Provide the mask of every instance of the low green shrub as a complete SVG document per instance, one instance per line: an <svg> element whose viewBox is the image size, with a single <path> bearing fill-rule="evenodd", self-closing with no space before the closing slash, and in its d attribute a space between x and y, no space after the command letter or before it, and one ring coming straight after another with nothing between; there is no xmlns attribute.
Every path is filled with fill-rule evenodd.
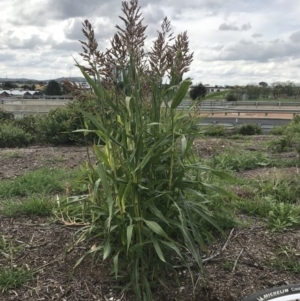
<svg viewBox="0 0 300 301"><path fill-rule="evenodd" d="M6 122L10 122L14 120L14 114L10 112L8 112L4 110L1 107L0 109L0 123Z"/></svg>
<svg viewBox="0 0 300 301"><path fill-rule="evenodd" d="M271 131L270 132L271 135L275 135L278 136L283 135L286 129L286 125L279 125L281 126L276 126L272 127Z"/></svg>
<svg viewBox="0 0 300 301"><path fill-rule="evenodd" d="M227 135L226 134L226 129L221 125L213 125L209 126L201 127L201 133L205 135L205 136L220 137Z"/></svg>
<svg viewBox="0 0 300 301"><path fill-rule="evenodd" d="M20 147L27 146L31 143L32 139L32 136L28 134L23 130L21 128L17 127L12 124L8 124L4 123L5 124L1 124L0 131L0 146L1 148L8 147Z"/></svg>
<svg viewBox="0 0 300 301"><path fill-rule="evenodd" d="M237 133L241 135L258 135L262 134L262 130L260 126L255 124L243 124L237 128Z"/></svg>
<svg viewBox="0 0 300 301"><path fill-rule="evenodd" d="M38 141L42 143L58 145L71 144L81 144L83 141L83 134L77 133L72 132L83 126L80 119L67 108L60 108L58 109L52 110L46 115L39 119L37 125L37 131L36 136Z"/></svg>
<svg viewBox="0 0 300 301"><path fill-rule="evenodd" d="M38 126L39 122L42 117L38 115L26 115L21 118L15 118L13 122L13 125L20 128L26 132L27 133L33 136L34 137L36 141L36 136L38 132Z"/></svg>
<svg viewBox="0 0 300 301"><path fill-rule="evenodd" d="M275 140L271 140L268 144L268 149L273 152L278 153L282 152L287 151L292 147L292 143L293 137L290 135L285 135Z"/></svg>

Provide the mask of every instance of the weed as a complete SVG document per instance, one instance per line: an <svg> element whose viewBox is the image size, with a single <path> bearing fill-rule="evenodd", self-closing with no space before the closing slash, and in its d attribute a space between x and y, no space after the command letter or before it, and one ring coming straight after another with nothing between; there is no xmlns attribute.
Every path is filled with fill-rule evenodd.
<svg viewBox="0 0 300 301"><path fill-rule="evenodd" d="M275 168L270 170L268 174L261 175L254 178L250 180L250 184L255 194L260 197L267 197L271 196L271 197L279 202L284 203L291 203L295 204L300 203L300 175L289 175L282 173L277 169Z"/></svg>
<svg viewBox="0 0 300 301"><path fill-rule="evenodd" d="M225 170L232 170L236 171L249 170L254 169L258 167L268 166L272 163L271 159L264 154L260 152L244 152L238 151L234 149L229 149L224 153L214 156L210 163L213 167L218 168Z"/></svg>
<svg viewBox="0 0 300 301"><path fill-rule="evenodd" d="M22 158L22 153L21 155L20 151L16 150L11 150L9 151L4 151L0 152L0 158Z"/></svg>
<svg viewBox="0 0 300 301"><path fill-rule="evenodd" d="M230 271L231 272L233 268L234 264L234 262L230 261L225 259L222 263L221 266L223 269L223 270L228 271Z"/></svg>
<svg viewBox="0 0 300 301"><path fill-rule="evenodd" d="M14 241L7 241L4 235L3 234L0 238L0 248L1 254L10 262L11 268L13 265L13 259L16 253L20 251L21 250L23 246L22 245L16 246L14 243Z"/></svg>
<svg viewBox="0 0 300 301"><path fill-rule="evenodd" d="M272 232L274 232L284 230L289 227L292 227L299 224L299 218L300 208L292 204L280 203L273 201L272 209L269 213L268 227L270 228Z"/></svg>
<svg viewBox="0 0 300 301"><path fill-rule="evenodd" d="M6 268L0 267L0 289L3 293L4 292L10 289L14 289L31 280L32 278L32 274L29 270L21 268Z"/></svg>
<svg viewBox="0 0 300 301"><path fill-rule="evenodd" d="M50 214L52 209L54 205L54 202L50 200L45 199L45 197L32 196L27 199L21 201L13 199L7 200L1 203L1 206L0 213L4 215L4 216L15 217L22 215L31 215L46 216Z"/></svg>
<svg viewBox="0 0 300 301"><path fill-rule="evenodd" d="M30 171L19 177L13 180L4 180L0 182L0 197L5 198L11 198L16 196L25 197L34 194L44 195L63 191L65 188L65 183L73 180L76 178L78 171L74 170L70 172L66 172L64 169L58 168L44 168L34 171ZM80 191L80 185L77 190Z"/></svg>
<svg viewBox="0 0 300 301"><path fill-rule="evenodd" d="M269 260L268 263L271 267L274 267L281 271L285 271L283 272L289 271L294 273L299 274L300 270L300 255L299 250L295 249L290 246L283 246L279 248L279 249L276 253L276 255Z"/></svg>
<svg viewBox="0 0 300 301"><path fill-rule="evenodd" d="M251 215L263 217L268 217L270 211L272 210L273 206L272 202L267 198L260 198L256 196L257 197L255 197L251 199L241 199L237 200L233 203L235 208L244 213Z"/></svg>

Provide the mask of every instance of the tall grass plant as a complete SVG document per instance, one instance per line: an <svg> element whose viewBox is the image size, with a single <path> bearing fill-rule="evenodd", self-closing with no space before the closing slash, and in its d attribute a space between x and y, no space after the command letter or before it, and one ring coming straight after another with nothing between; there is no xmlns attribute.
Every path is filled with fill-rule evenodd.
<svg viewBox="0 0 300 301"><path fill-rule="evenodd" d="M175 265L183 264L192 275L190 268L191 264L201 271L202 262L200 253L213 238L213 229L221 232L225 220L232 222L233 218L223 205L216 209L213 205L217 197L231 197L233 195L208 181L209 175L213 174L229 180L231 177L200 162L198 157L190 153L194 140L198 135L198 128L194 120L192 108L186 111L176 111L178 106L185 96L191 84L190 80L182 80L182 74L187 71L191 60L188 50L188 40L185 33L178 35L173 45L169 45L170 23L166 18L162 26L162 31L148 56L143 55L144 32L137 1L123 2L125 29L118 27L119 31L112 41L111 57L106 57L111 64L113 58L122 75L122 85L115 85L112 78L103 71L105 54L98 54L98 63L102 59L103 64L96 65L87 58L97 55L96 50L92 48L93 34L92 26L86 21L83 28L90 42L84 44L87 48L84 56L89 63L89 68L77 65L96 95L97 115L78 109L87 121L97 129L81 129L76 132L95 133L103 144L94 143L94 151L98 159L95 165L86 167L86 181L88 181L89 195L71 197L65 202L61 202L59 210L67 216L75 215L88 224L78 232L77 242L87 241L90 237L97 237L98 243L92 246L87 254L101 255L103 260L112 263L116 278L123 283L124 290L133 289L137 300L152 300L152 290L158 285L167 285L169 271L176 277ZM168 85L161 86L161 77L168 74L170 81ZM124 53L119 54L120 49L126 49ZM145 66L152 66L147 71ZM223 211L222 223L220 217Z"/></svg>

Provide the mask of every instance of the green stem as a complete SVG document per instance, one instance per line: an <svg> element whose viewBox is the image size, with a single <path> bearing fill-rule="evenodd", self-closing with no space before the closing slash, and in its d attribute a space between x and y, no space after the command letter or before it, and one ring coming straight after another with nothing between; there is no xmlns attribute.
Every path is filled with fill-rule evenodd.
<svg viewBox="0 0 300 301"><path fill-rule="evenodd" d="M171 191L172 186L173 174L174 156L174 145L175 141L174 132L174 111L175 110L171 109L171 113L172 135L172 145L171 154L170 167L169 184L169 191ZM170 202L168 199L167 208L169 209Z"/></svg>

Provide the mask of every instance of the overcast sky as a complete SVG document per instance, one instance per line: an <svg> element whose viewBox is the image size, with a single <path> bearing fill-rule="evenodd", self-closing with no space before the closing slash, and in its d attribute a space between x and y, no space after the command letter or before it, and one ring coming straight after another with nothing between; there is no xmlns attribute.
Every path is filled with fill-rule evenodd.
<svg viewBox="0 0 300 301"><path fill-rule="evenodd" d="M263 81L270 83L277 81L289 81L300 82L300 0L145 0L139 0L144 18L144 24L148 26L147 32L148 40L151 41L165 16L169 17L175 34L187 30L190 41L190 48L195 53L190 72L185 76L193 78L194 83L200 82L213 85L257 83ZM114 26L123 24L118 17L121 13L121 0L0 0L1 7L0 14L1 18L0 29L0 77L29 78L42 80L68 76L80 76L72 57L79 59L78 52L82 51L78 39L84 39L81 30L81 24L84 19L89 19L94 26L100 50L107 48L109 40L115 32Z"/></svg>

